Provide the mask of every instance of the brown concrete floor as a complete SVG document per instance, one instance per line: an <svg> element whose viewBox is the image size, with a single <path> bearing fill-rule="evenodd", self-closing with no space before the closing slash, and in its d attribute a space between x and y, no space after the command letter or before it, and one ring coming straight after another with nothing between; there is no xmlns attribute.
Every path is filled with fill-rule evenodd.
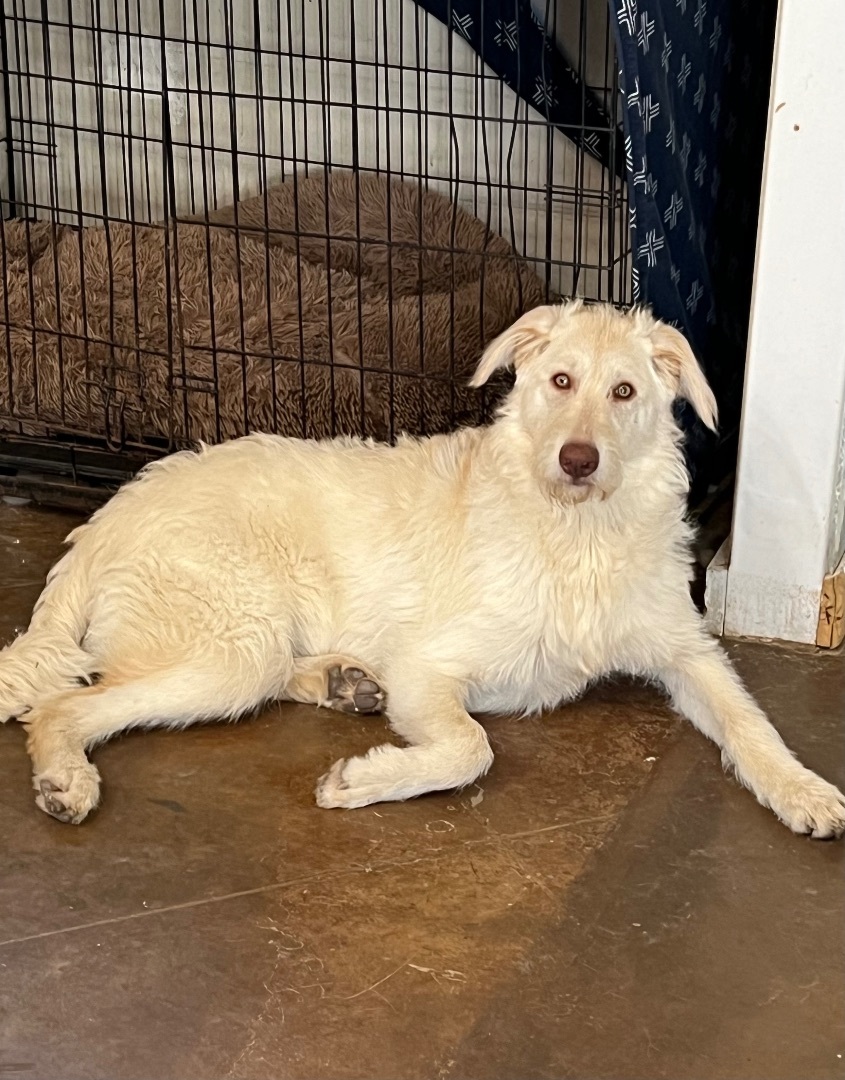
<svg viewBox="0 0 845 1080"><path fill-rule="evenodd" d="M716 749L675 719L652 689L621 683L600 688L563 713L529 721L493 719L488 726L498 761L480 788L349 812L321 811L313 803L314 781L330 762L382 740L382 720L353 720L304 707L276 705L249 723L127 735L96 752L106 785L103 809L81 827L62 826L34 809L22 728L0 727L0 1076L62 1080L395 1080L565 1078L623 1080L816 1080L845 1077L845 934L842 844L821 844L793 836L722 774ZM807 763L845 784L845 658L746 643L731 650L752 689ZM0 641L25 625L44 574L73 518L0 504Z"/></svg>

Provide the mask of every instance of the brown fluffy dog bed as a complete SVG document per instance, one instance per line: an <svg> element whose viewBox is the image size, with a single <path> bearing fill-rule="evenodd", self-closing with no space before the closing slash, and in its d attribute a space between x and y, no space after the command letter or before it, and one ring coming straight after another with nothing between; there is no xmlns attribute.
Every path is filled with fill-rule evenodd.
<svg viewBox="0 0 845 1080"><path fill-rule="evenodd" d="M334 173L291 179L263 195L209 215L213 227L191 221L166 226L111 223L106 230L13 221L3 222L5 282L0 281L0 430L71 431L136 443L160 438L171 444L234 437L252 429L311 436L354 431L385 438L400 430L441 430L460 418L478 419L479 401L464 386L484 344L544 297L540 282L501 237L439 195L373 176Z"/></svg>

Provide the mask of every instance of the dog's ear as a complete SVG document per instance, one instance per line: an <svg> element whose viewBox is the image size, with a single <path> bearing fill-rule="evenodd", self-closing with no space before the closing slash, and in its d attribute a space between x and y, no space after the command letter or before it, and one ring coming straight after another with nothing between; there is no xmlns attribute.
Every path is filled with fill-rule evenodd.
<svg viewBox="0 0 845 1080"><path fill-rule="evenodd" d="M685 337L676 329L662 322L656 322L650 334L653 345L653 358L658 374L677 396L688 400L705 425L712 431L716 431L718 416L716 399Z"/></svg>
<svg viewBox="0 0 845 1080"><path fill-rule="evenodd" d="M547 305L535 308L522 315L515 323L491 342L484 352L469 385L474 388L482 387L495 371L501 368L511 366L517 367L521 359L534 348L542 345L562 309L560 306Z"/></svg>

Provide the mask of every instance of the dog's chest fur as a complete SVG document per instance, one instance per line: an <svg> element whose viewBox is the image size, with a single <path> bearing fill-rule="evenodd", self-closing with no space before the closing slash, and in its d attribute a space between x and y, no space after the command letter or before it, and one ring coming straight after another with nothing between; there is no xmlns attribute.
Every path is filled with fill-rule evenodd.
<svg viewBox="0 0 845 1080"><path fill-rule="evenodd" d="M657 552L645 536L620 543L617 535L599 528L565 531L538 549L533 559L513 565L513 573L521 585L491 590L484 606L486 659L472 693L472 706L480 711L533 711L551 707L582 692L591 681L615 671L638 671L651 647L649 625L654 625L668 599L686 588L686 573L682 555L684 536L680 530L674 543L662 544Z"/></svg>

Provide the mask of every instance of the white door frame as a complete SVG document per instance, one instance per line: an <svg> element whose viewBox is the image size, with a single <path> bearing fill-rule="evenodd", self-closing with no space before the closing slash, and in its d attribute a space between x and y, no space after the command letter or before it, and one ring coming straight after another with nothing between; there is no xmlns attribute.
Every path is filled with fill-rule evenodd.
<svg viewBox="0 0 845 1080"><path fill-rule="evenodd" d="M710 623L731 636L769 637L815 643L823 583L842 556L845 497L845 113L841 100L845 81L845 4L840 0L780 0L760 212L733 525L727 569L713 567L710 594L725 609L708 613Z"/></svg>

